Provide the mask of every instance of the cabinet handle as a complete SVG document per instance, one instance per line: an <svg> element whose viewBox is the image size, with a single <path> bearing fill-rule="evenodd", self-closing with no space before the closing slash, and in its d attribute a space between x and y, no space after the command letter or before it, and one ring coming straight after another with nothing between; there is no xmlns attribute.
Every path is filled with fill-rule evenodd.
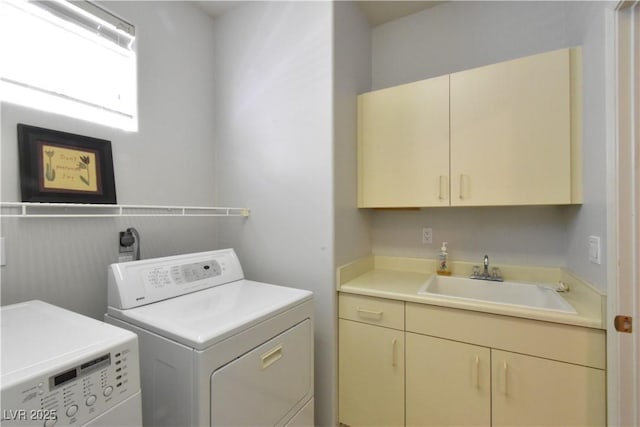
<svg viewBox="0 0 640 427"><path fill-rule="evenodd" d="M472 383L475 388L479 388L480 384L479 377L479 367L480 361L479 356L475 355L472 371Z"/></svg>
<svg viewBox="0 0 640 427"><path fill-rule="evenodd" d="M439 183L438 196L439 200L446 200L448 197L448 192L446 187L447 185L447 177L440 174L439 179Z"/></svg>
<svg viewBox="0 0 640 427"><path fill-rule="evenodd" d="M365 309L366 308L357 307L357 311L360 316L363 317L374 317L380 319L381 319L383 315L383 311L377 311Z"/></svg>
<svg viewBox="0 0 640 427"><path fill-rule="evenodd" d="M459 197L462 201L463 200L468 197L468 193L470 192L465 192L464 190L465 186L465 182L467 182L467 184L469 180L469 176L464 174L460 174L459 193Z"/></svg>
<svg viewBox="0 0 640 427"><path fill-rule="evenodd" d="M392 340L392 366L395 367L397 366L397 339L395 338L393 339Z"/></svg>
<svg viewBox="0 0 640 427"><path fill-rule="evenodd" d="M507 387L508 381L508 365L506 361L503 361L502 371L501 386L501 390L504 395L508 395L508 391Z"/></svg>

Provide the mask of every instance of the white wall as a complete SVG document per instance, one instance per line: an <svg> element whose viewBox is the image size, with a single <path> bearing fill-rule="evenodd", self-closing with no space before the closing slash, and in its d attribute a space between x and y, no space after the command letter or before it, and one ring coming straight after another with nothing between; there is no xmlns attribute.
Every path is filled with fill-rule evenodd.
<svg viewBox="0 0 640 427"><path fill-rule="evenodd" d="M336 267L371 253L371 223L369 210L357 210L357 94L367 91L371 85L371 33L367 20L354 2L337 2L334 7L334 131L334 160L335 222L334 226Z"/></svg>
<svg viewBox="0 0 640 427"><path fill-rule="evenodd" d="M583 172L584 204L575 220L570 223L569 230L568 267L589 280L603 291L607 291L607 268L616 269L616 265L608 265L604 255L602 266L588 262L588 235L601 236L601 254L607 254L610 243L607 234L607 176L615 171L607 170L607 154L605 116L606 118L605 51L606 40L605 31L605 6L601 3L593 3L582 9L582 13L575 25L581 27L583 50L584 111L583 116ZM611 1L606 7L611 7Z"/></svg>
<svg viewBox="0 0 640 427"><path fill-rule="evenodd" d="M221 228L222 245L234 247L242 260L246 278L313 290L315 300L315 342L316 420L319 425L332 425L336 417L335 397L336 383L336 312L334 280L333 191L333 142L332 27L333 5L328 2L253 2L234 10L214 21L216 69L212 77L215 82L217 179L221 198L232 204L251 207L251 215L246 222Z"/></svg>
<svg viewBox="0 0 640 427"><path fill-rule="evenodd" d="M333 143L334 195L335 204L334 219L334 240L335 254L334 269L341 265L371 254L371 230L370 211L357 209L357 94L367 91L371 84L371 34L368 22L354 2L336 2L334 6L333 22L334 28L333 56L334 82L333 125L334 139ZM337 412L338 398L337 381L332 390L333 402ZM332 423L324 423L321 425L337 425L337 414L333 413ZM333 356L333 372L337 372L337 354Z"/></svg>
<svg viewBox="0 0 640 427"><path fill-rule="evenodd" d="M599 2L448 2L416 14L376 27L373 31L373 90L560 48L583 45L584 95L583 141L584 159L584 205L580 207L546 207L439 209L425 209L417 213L377 212L373 214L373 252L377 254L396 254L435 257L441 240L451 241L451 259L480 260L486 252L497 262L566 266L601 289L606 290L606 265L595 266L587 261L587 236L591 234L601 236L606 250L606 229L604 75L604 4ZM434 227L434 244L426 246L416 242L424 226Z"/></svg>
<svg viewBox="0 0 640 427"><path fill-rule="evenodd" d="M374 214L373 227L374 253L394 256L436 258L442 241L448 241L449 259L482 262L484 254L489 255L491 264L502 264L553 266L565 266L564 262L568 248L567 235L567 228L576 215L576 209L568 209L564 207L537 207L436 208L410 211L378 212ZM433 245L422 244L422 227L430 227L433 231Z"/></svg>
<svg viewBox="0 0 640 427"><path fill-rule="evenodd" d="M215 192L213 131L214 99L213 75L214 57L211 47L213 36L212 21L192 5L185 2L106 2L105 7L136 24L138 33L139 133L129 133L61 116L3 103L1 107L1 201L20 201L16 124L23 123L111 140L118 201L123 204L197 205L225 204ZM142 236L142 256L146 258L216 248L216 226L239 218L212 219L208 218L66 219L2 218L2 235L6 237L7 266L1 267L2 305L32 299L41 299L100 319L106 310L106 273L108 264L117 260L117 232L131 226L137 227Z"/></svg>

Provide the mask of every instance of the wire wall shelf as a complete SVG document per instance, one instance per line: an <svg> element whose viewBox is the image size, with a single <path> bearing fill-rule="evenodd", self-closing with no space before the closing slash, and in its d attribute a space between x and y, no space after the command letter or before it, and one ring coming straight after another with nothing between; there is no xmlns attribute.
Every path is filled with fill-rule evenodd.
<svg viewBox="0 0 640 427"><path fill-rule="evenodd" d="M0 202L0 217L69 218L123 217L248 217L250 213L249 208L229 207L194 207L172 206L130 205L90 204L56 203L5 202Z"/></svg>

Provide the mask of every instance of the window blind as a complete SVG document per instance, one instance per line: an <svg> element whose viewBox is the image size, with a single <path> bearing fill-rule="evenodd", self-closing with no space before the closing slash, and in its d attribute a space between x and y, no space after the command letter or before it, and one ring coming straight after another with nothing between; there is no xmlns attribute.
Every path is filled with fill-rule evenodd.
<svg viewBox="0 0 640 427"><path fill-rule="evenodd" d="M104 9L88 1L31 1L5 0L0 3L1 13L0 38L3 42L2 62L0 66L0 96L3 101L15 103L129 130L137 130L137 116L135 26Z"/></svg>

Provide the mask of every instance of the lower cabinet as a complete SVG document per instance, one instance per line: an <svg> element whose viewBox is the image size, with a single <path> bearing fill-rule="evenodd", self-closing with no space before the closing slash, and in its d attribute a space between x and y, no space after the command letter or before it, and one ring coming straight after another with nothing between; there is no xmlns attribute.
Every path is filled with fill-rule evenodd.
<svg viewBox="0 0 640 427"><path fill-rule="evenodd" d="M606 426L606 336L603 330L579 327L442 307L341 294L339 308L339 417L341 425L358 426Z"/></svg>
<svg viewBox="0 0 640 427"><path fill-rule="evenodd" d="M406 426L602 426L606 425L606 414L604 394L605 386L605 374L603 370L477 346L445 339L406 333Z"/></svg>
<svg viewBox="0 0 640 427"><path fill-rule="evenodd" d="M339 418L340 424L354 427L359 426L403 426L405 422L405 340L404 323L405 313L405 302L350 294L339 294Z"/></svg>
<svg viewBox="0 0 640 427"><path fill-rule="evenodd" d="M340 423L351 426L404 426L404 332L384 327L370 325L354 321L339 319L339 415Z"/></svg>
<svg viewBox="0 0 640 427"><path fill-rule="evenodd" d="M406 333L406 426L491 426L491 405L490 350L483 347L437 338L410 333Z"/></svg>
<svg viewBox="0 0 640 427"><path fill-rule="evenodd" d="M606 378L604 370L581 366L492 349L492 368L493 374L492 397L492 426L532 425L539 426L606 426L606 407L605 400Z"/></svg>

